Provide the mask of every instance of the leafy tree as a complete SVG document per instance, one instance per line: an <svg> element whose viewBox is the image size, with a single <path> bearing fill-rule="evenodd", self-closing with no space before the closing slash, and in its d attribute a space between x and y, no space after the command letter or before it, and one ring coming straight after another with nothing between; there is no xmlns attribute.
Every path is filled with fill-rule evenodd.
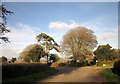
<svg viewBox="0 0 120 84"><path fill-rule="evenodd" d="M59 46L55 41L53 38L48 35L44 33L40 33L42 34L37 35L36 40L37 38L38 43L44 47L47 57L47 64L48 62L48 58L49 54L48 56L50 50L54 49L59 52Z"/></svg>
<svg viewBox="0 0 120 84"><path fill-rule="evenodd" d="M115 59L119 59L120 57L120 53L119 49L112 49L112 51L111 55L113 60Z"/></svg>
<svg viewBox="0 0 120 84"><path fill-rule="evenodd" d="M45 55L45 52L42 46L37 44L33 44L28 46L23 50L24 51L20 53L20 57L19 58L24 60L26 62L32 62L30 61L35 62L39 62L41 58L41 57Z"/></svg>
<svg viewBox="0 0 120 84"><path fill-rule="evenodd" d="M25 61L26 62L30 62L29 53L29 51L22 51L20 54L19 59L21 59Z"/></svg>
<svg viewBox="0 0 120 84"><path fill-rule="evenodd" d="M92 57L94 58L90 61L90 65L94 65L98 62L95 61L97 61L97 57Z"/></svg>
<svg viewBox="0 0 120 84"><path fill-rule="evenodd" d="M54 62L58 61L60 58L57 54L50 54L50 60L52 60Z"/></svg>
<svg viewBox="0 0 120 84"><path fill-rule="evenodd" d="M72 55L74 58L74 60L77 60L82 58L83 59L84 59L89 56L92 55L92 51L97 44L96 36L95 36L93 31L89 29L88 29L85 27L80 26L78 27L77 27L68 31L63 37L63 39L61 43L61 51L66 54L67 53L68 55Z"/></svg>
<svg viewBox="0 0 120 84"><path fill-rule="evenodd" d="M3 56L2 57L2 63L8 62L7 61L7 57Z"/></svg>
<svg viewBox="0 0 120 84"><path fill-rule="evenodd" d="M117 53L117 59L119 59L120 61L120 49L115 49L115 53Z"/></svg>
<svg viewBox="0 0 120 84"><path fill-rule="evenodd" d="M17 59L16 58L12 58L11 61L12 62L14 63Z"/></svg>
<svg viewBox="0 0 120 84"><path fill-rule="evenodd" d="M115 49L111 49L113 48L108 44L106 45L102 45L98 46L98 47L94 52L94 53L96 56L98 60L106 60L104 61L112 60L116 59L116 54Z"/></svg>
<svg viewBox="0 0 120 84"><path fill-rule="evenodd" d="M6 33L10 32L10 29L7 29L6 23L7 23L6 19L7 21L7 15L9 15L10 13L10 15L14 13L10 11L9 11L2 5L0 5L0 12L3 14L0 14L0 17L2 21L0 21L0 37L1 41L3 40L5 42L10 42L8 39L8 37L4 36ZM1 43L2 42L0 42L0 43Z"/></svg>

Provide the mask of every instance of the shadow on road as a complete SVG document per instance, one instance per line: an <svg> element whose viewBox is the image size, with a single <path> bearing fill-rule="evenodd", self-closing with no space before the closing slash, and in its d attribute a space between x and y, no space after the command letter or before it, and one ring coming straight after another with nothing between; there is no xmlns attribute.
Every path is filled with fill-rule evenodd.
<svg viewBox="0 0 120 84"><path fill-rule="evenodd" d="M59 74L69 74L74 71L78 69L79 68L81 67L57 67L58 73Z"/></svg>

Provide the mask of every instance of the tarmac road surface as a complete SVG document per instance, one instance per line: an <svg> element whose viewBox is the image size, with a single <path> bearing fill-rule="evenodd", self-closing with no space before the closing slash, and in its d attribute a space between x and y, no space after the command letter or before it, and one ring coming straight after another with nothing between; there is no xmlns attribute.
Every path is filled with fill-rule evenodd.
<svg viewBox="0 0 120 84"><path fill-rule="evenodd" d="M100 76L100 73L104 68L93 66L90 66L86 67L77 67L79 68L75 67L77 68L73 67L61 67L57 68L59 72L57 75L49 77L48 78L41 81L39 82L106 82L106 80Z"/></svg>

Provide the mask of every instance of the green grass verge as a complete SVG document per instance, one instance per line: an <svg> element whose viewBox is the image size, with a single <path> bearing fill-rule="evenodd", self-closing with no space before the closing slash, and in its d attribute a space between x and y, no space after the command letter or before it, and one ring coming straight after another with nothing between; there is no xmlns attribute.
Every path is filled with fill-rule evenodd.
<svg viewBox="0 0 120 84"><path fill-rule="evenodd" d="M116 73L115 75L110 68L108 68L106 69L101 72L101 76L107 79L108 82L110 82L110 84L120 84L120 75L119 77Z"/></svg>
<svg viewBox="0 0 120 84"><path fill-rule="evenodd" d="M38 73L34 73L26 76L22 76L14 78L8 79L2 81L2 84L7 83L11 83L9 84L16 83L21 83L22 81L22 84L25 83L25 84L28 83L30 84L31 83L37 82L48 77L57 73L58 72L56 68L51 67L50 69L46 70L41 73L42 72Z"/></svg>

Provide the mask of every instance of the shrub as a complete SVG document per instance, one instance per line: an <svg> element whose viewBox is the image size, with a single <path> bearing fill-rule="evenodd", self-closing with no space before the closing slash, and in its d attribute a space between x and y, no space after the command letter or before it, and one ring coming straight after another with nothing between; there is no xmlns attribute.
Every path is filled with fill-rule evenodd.
<svg viewBox="0 0 120 84"><path fill-rule="evenodd" d="M53 62L51 66L56 67L60 66L59 65L59 63L55 62L54 63Z"/></svg>
<svg viewBox="0 0 120 84"><path fill-rule="evenodd" d="M16 58L12 58L11 61L12 62L14 63L17 59Z"/></svg>
<svg viewBox="0 0 120 84"><path fill-rule="evenodd" d="M114 61L107 61L103 60L105 61L99 60L98 61L98 66L103 66L104 64L109 67L113 67Z"/></svg>
<svg viewBox="0 0 120 84"><path fill-rule="evenodd" d="M120 59L116 61L115 60L112 70L112 72L116 74L120 75Z"/></svg>
<svg viewBox="0 0 120 84"><path fill-rule="evenodd" d="M83 66L87 66L88 64L86 60L85 59L81 59L79 63L78 62L78 66L82 67Z"/></svg>
<svg viewBox="0 0 120 84"><path fill-rule="evenodd" d="M88 64L88 63L85 59L81 59L76 61L72 60L71 63L70 62L69 66L73 66L78 67L87 66Z"/></svg>
<svg viewBox="0 0 120 84"><path fill-rule="evenodd" d="M73 59L70 63L70 64L67 65L70 67L74 67L78 66L78 63L75 61Z"/></svg>
<svg viewBox="0 0 120 84"><path fill-rule="evenodd" d="M25 64L22 63L20 64L3 64L2 67L2 79L12 78L15 77L19 76L28 75L32 73L36 73L41 72L47 69L49 69L49 66L47 64L33 63L28 63L30 64L24 63Z"/></svg>
<svg viewBox="0 0 120 84"><path fill-rule="evenodd" d="M60 58L57 54L50 54L50 60L52 60L54 62L58 61Z"/></svg>
<svg viewBox="0 0 120 84"><path fill-rule="evenodd" d="M5 62L6 64L8 60L7 57L3 56L1 57L0 58L0 59L4 65Z"/></svg>

